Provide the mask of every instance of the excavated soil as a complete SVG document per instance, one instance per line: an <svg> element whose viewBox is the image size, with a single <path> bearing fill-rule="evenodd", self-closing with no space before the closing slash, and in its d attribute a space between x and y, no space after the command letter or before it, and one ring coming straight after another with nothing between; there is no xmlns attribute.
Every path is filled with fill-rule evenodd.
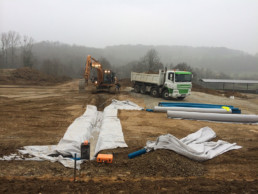
<svg viewBox="0 0 258 194"><path fill-rule="evenodd" d="M68 169L58 163L30 161L0 161L0 193L140 193L170 193L174 192L209 193L257 193L258 187L258 125L240 124L168 119L165 113L154 113L143 111L133 111L121 110L117 113L122 125L124 136L128 148L123 148L102 151L102 153L114 153L114 160L112 164L101 164L94 161L87 161L81 165L81 170L77 172L77 181L73 182L73 169ZM27 145L50 145L57 144L64 134L68 126L85 111L86 105L91 104L96 105L100 111L110 103L113 98L120 100L130 100L143 107L152 107L162 100L130 92L128 80L123 80L121 90L119 94L98 93L92 94L92 86L88 86L85 93L78 93L78 80L52 86L31 86L21 87L16 85L0 87L0 156L17 153L17 149ZM223 140L243 146L240 150L233 150L206 162L197 162L167 150L157 150L129 160L127 155L144 147L147 140L155 140L159 135L169 133L181 138L206 126L211 127L217 134L216 140ZM244 113L253 114L258 114L258 96L252 94L246 99L241 98L229 99L223 96L216 96L199 92L194 92L191 96L186 98L185 102L221 103L225 103L240 107Z"/></svg>
<svg viewBox="0 0 258 194"><path fill-rule="evenodd" d="M205 168L201 163L190 160L169 150L158 150L150 152L140 156L133 159L128 159L128 153L135 151L135 150L124 148L125 149L109 150L100 152L103 153L113 153L115 159L112 164L106 164L104 163L100 164L93 161L88 161L82 164L82 168L81 172L86 175L91 176L95 174L102 176L126 175L135 178L143 176L146 177L151 177L155 176L162 177L179 177L200 176L204 174Z"/></svg>
<svg viewBox="0 0 258 194"><path fill-rule="evenodd" d="M64 76L53 76L47 75L35 69L30 68L26 67L21 67L23 68L13 69L4 69L0 70L0 84L7 85L17 84L18 85L52 85L54 84L66 82L71 80L71 78Z"/></svg>

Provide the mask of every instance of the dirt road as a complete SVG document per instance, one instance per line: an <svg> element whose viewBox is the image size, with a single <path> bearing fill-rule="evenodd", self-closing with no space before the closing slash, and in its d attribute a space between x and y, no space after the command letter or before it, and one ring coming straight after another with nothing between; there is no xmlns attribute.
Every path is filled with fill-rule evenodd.
<svg viewBox="0 0 258 194"><path fill-rule="evenodd" d="M220 123L201 121L180 120L168 119L165 113L153 113L142 111L131 111L121 110L118 115L121 121L125 139L129 148L108 150L102 153L114 153L114 164L99 164L94 161L90 161L82 164L82 168L78 173L78 181L74 183L70 181L73 175L73 170L65 168L59 163L28 161L0 161L0 192L13 193L57 193L61 192L68 193L74 192L93 193L103 192L120 193L140 192L145 193L190 192L213 192L256 193L258 188L258 125ZM144 107L151 108L159 102L165 100L152 98L146 95L131 93L129 89L123 87L120 94L110 94L104 93L92 94L89 89L84 93L78 93L78 81L73 81L65 84L45 87L27 86L0 86L0 156L17 153L17 149L27 145L50 145L57 144L72 121L83 113L87 104L96 105L100 111L110 103L112 98L120 100L130 100ZM155 140L159 135L169 133L181 138L206 126L211 127L217 134L216 140L220 139L243 146L241 149L228 152L211 160L201 163L190 160L171 151L163 150L152 152L131 160L127 158L128 153L140 149L145 145L147 140ZM190 97L185 99L186 102L195 102L225 104L233 105L242 109L243 113L258 114L258 95L248 95L248 99L231 99L224 97L215 96L195 91Z"/></svg>

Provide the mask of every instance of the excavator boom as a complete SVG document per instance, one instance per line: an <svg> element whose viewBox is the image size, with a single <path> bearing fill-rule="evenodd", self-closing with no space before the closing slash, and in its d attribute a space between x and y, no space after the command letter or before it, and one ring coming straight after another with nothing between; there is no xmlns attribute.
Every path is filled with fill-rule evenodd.
<svg viewBox="0 0 258 194"><path fill-rule="evenodd" d="M99 84L102 82L103 78L103 72L102 65L94 58L89 55L88 54L85 68L84 79L85 77L85 83L89 83L88 82L90 75L92 67L93 68L97 69L98 76L98 80L97 80Z"/></svg>

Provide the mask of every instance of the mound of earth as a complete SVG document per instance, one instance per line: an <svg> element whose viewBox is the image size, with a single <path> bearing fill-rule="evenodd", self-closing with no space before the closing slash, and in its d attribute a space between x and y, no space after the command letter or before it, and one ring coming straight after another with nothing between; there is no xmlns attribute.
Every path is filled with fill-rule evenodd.
<svg viewBox="0 0 258 194"><path fill-rule="evenodd" d="M82 167L81 172L86 175L91 176L96 174L101 175L105 175L110 176L116 174L119 176L121 174L126 174L133 177L149 176L176 177L180 176L183 177L198 176L202 176L205 170L203 164L189 159L172 151L168 150L158 150L150 152L132 159L128 159L128 151L126 148L125 150L114 154L114 159L112 164L98 163L95 161L88 161L80 166ZM101 152L103 153L109 152L105 150Z"/></svg>
<svg viewBox="0 0 258 194"><path fill-rule="evenodd" d="M4 84L5 85L9 84L22 85L48 85L65 82L70 80L72 79L66 76L51 76L43 73L35 69L30 68L26 67L22 67L24 68L1 70L0 75L0 84Z"/></svg>

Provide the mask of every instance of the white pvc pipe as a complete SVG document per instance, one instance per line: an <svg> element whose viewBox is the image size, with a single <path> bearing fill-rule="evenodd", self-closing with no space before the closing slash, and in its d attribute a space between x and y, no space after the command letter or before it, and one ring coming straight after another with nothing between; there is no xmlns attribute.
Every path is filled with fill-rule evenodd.
<svg viewBox="0 0 258 194"><path fill-rule="evenodd" d="M226 114L208 113L191 112L179 111L167 111L167 116L170 118L180 118L185 119L202 120L215 121L226 122L230 122L249 123L258 123L258 115L253 115L235 114Z"/></svg>
<svg viewBox="0 0 258 194"><path fill-rule="evenodd" d="M227 110L222 108L198 108L182 107L165 107L155 106L154 108L154 112L167 112L168 110L173 111L177 111L194 112L211 113L230 114L232 113L232 109Z"/></svg>

